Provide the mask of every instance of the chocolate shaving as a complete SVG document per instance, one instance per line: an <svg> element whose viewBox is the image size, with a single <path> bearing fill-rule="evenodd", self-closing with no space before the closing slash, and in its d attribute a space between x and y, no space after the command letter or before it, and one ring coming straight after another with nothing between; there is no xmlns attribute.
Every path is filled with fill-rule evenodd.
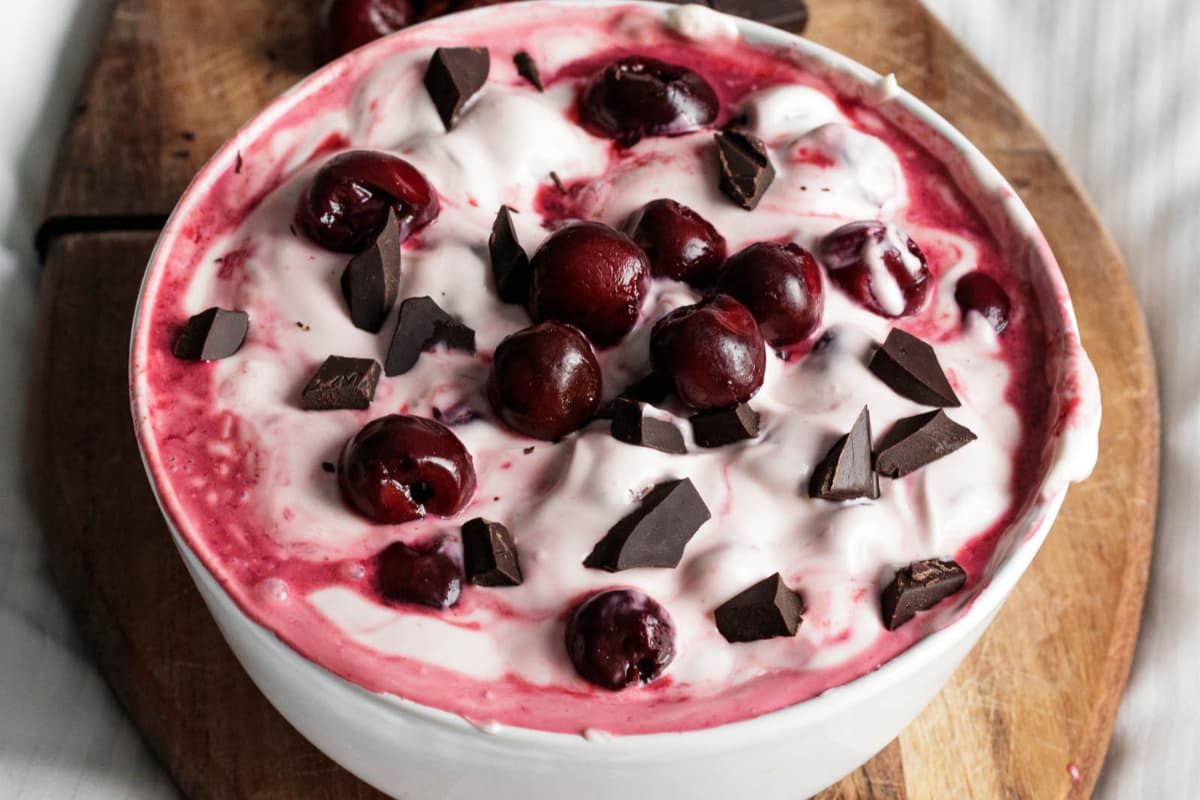
<svg viewBox="0 0 1200 800"><path fill-rule="evenodd" d="M962 567L953 560L930 559L912 562L909 566L898 571L881 595L881 608L884 625L889 630L894 630L910 620L919 612L931 609L944 599L962 588L966 581L966 574Z"/></svg>
<svg viewBox="0 0 1200 800"><path fill-rule="evenodd" d="M524 582L515 544L508 529L502 524L476 517L462 525L462 536L465 574L474 585L490 587L516 586Z"/></svg>
<svg viewBox="0 0 1200 800"><path fill-rule="evenodd" d="M708 0L708 5L715 10L786 29L797 34L802 33L806 28L809 18L809 10L804 0Z"/></svg>
<svg viewBox="0 0 1200 800"><path fill-rule="evenodd" d="M757 206L775 177L775 171L763 142L747 130L731 129L716 134L720 172L719 188L732 200L747 210L752 210Z"/></svg>
<svg viewBox="0 0 1200 800"><path fill-rule="evenodd" d="M611 432L613 437L625 443L646 447L668 453L683 454L687 452L685 443L682 435L676 426L667 421L645 416L642 404L622 398L616 398L609 408L609 415L612 420Z"/></svg>
<svg viewBox="0 0 1200 800"><path fill-rule="evenodd" d="M489 240L489 252L493 277L500 299L506 303L523 304L527 301L532 274L528 256L520 244L516 234L510 208L502 205L497 214Z"/></svg>
<svg viewBox="0 0 1200 800"><path fill-rule="evenodd" d="M639 567L677 567L687 544L701 526L712 515L690 480L685 478L657 484L646 496L639 507L615 525L596 545L584 562L584 566L613 572Z"/></svg>
<svg viewBox="0 0 1200 800"><path fill-rule="evenodd" d="M396 326L383 369L389 377L406 373L413 368L422 352L430 350L439 344L451 349L471 353L475 353L475 332L440 308L432 298L426 296L406 299L401 305Z"/></svg>
<svg viewBox="0 0 1200 800"><path fill-rule="evenodd" d="M961 404L945 375L933 349L929 344L897 328L892 328L883 345L876 350L869 363L869 369L898 394L923 405L943 407L957 407Z"/></svg>
<svg viewBox="0 0 1200 800"><path fill-rule="evenodd" d="M714 448L757 437L760 429L760 415L745 402L732 407L698 413L689 418L692 427L694 440L699 447Z"/></svg>
<svg viewBox="0 0 1200 800"><path fill-rule="evenodd" d="M848 434L838 440L814 470L809 486L809 495L814 498L836 501L866 498L875 499L879 497L878 478L872 464L871 428L868 409L864 407Z"/></svg>
<svg viewBox="0 0 1200 800"><path fill-rule="evenodd" d="M301 392L301 407L306 410L367 409L372 402L381 373L381 366L373 359L352 358L337 356L329 356Z"/></svg>
<svg viewBox="0 0 1200 800"><path fill-rule="evenodd" d="M457 122L466 102L478 92L486 82L490 68L490 57L487 49L479 47L439 47L434 52L424 76L425 87L439 114L447 131L451 130Z"/></svg>
<svg viewBox="0 0 1200 800"><path fill-rule="evenodd" d="M878 474L891 478L903 477L953 452L977 438L973 432L950 419L942 409L899 420L880 441L877 448L876 467Z"/></svg>
<svg viewBox="0 0 1200 800"><path fill-rule="evenodd" d="M515 54L513 60L518 74L525 79L540 92L545 91L540 77L540 73L536 63L530 54L524 51L520 51Z"/></svg>
<svg viewBox="0 0 1200 800"><path fill-rule="evenodd" d="M358 328L374 334L381 330L388 314L396 302L401 274L401 242L400 225L394 209L389 209L384 227L371 245L350 260L341 277L341 289L348 306L352 322Z"/></svg>
<svg viewBox="0 0 1200 800"><path fill-rule="evenodd" d="M741 592L718 607L715 612L716 625L722 636L731 643L755 641L782 636L795 636L802 621L804 606L802 598L785 584L780 574L776 573Z"/></svg>
<svg viewBox="0 0 1200 800"><path fill-rule="evenodd" d="M209 361L226 358L236 353L244 343L248 332L249 318L246 312L239 310L229 310L213 307L190 318L175 341L173 352L178 359Z"/></svg>

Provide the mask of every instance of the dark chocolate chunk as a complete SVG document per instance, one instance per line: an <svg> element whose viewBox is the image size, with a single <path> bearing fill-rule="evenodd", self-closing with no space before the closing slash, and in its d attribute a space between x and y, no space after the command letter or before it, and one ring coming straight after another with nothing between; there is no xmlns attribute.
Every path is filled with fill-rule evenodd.
<svg viewBox="0 0 1200 800"><path fill-rule="evenodd" d="M942 409L899 420L880 441L877 448L876 467L878 474L891 478L903 477L953 452L977 438L973 432L950 419Z"/></svg>
<svg viewBox="0 0 1200 800"><path fill-rule="evenodd" d="M525 79L541 93L544 89L537 64L529 53L524 51L520 51L515 54L513 60L519 75Z"/></svg>
<svg viewBox="0 0 1200 800"><path fill-rule="evenodd" d="M400 227L394 208L388 212L385 225L376 239L370 246L350 260L341 277L341 289L348 306L353 324L358 328L375 334L382 328L388 314L396 302L401 271L401 242Z"/></svg>
<svg viewBox="0 0 1200 800"><path fill-rule="evenodd" d="M702 524L710 518L710 511L690 480L686 478L659 483L647 494L638 508L615 525L598 543L584 562L586 567L614 572L637 567L676 567L687 544Z"/></svg>
<svg viewBox="0 0 1200 800"><path fill-rule="evenodd" d="M401 305L396 326L384 366L385 372L389 377L406 373L414 366L421 353L441 344L448 348L471 353L475 353L475 332L440 308L432 298L426 296L406 299Z"/></svg>
<svg viewBox="0 0 1200 800"><path fill-rule="evenodd" d="M747 642L783 636L795 636L801 623L804 606L802 598L785 584L780 574L776 573L738 594L718 607L715 612L716 625L723 637L730 642Z"/></svg>
<svg viewBox="0 0 1200 800"><path fill-rule="evenodd" d="M687 452L685 443L681 433L676 426L667 421L645 416L641 404L621 397L615 399L608 409L612 421L611 432L614 438L625 443L642 446L673 454L683 454Z"/></svg>
<svg viewBox="0 0 1200 800"><path fill-rule="evenodd" d="M657 406L662 404L673 391L673 385L671 379L667 376L657 372L652 372L625 389L620 396L626 399Z"/></svg>
<svg viewBox="0 0 1200 800"><path fill-rule="evenodd" d="M182 359L206 361L222 359L231 356L241 348L247 336L249 324L248 314L240 310L229 310L213 307L190 318L175 341L173 352L175 356Z"/></svg>
<svg viewBox="0 0 1200 800"><path fill-rule="evenodd" d="M380 365L373 359L351 358L330 355L304 388L301 395L302 407L306 410L367 409L372 402L381 372Z"/></svg>
<svg viewBox="0 0 1200 800"><path fill-rule="evenodd" d="M455 47L440 47L435 50L424 76L424 84L448 132L457 121L465 103L482 88L486 81L490 67L490 57L487 48Z"/></svg>
<svg viewBox="0 0 1200 800"><path fill-rule="evenodd" d="M757 437L760 429L760 415L745 402L731 407L698 413L690 417L695 442L699 447L713 448Z"/></svg>
<svg viewBox="0 0 1200 800"><path fill-rule="evenodd" d="M465 574L474 585L491 587L516 586L524 582L515 545L508 529L502 524L476 517L462 525L462 535Z"/></svg>
<svg viewBox="0 0 1200 800"><path fill-rule="evenodd" d="M520 244L514 228L510 208L502 205L494 222L489 240L489 252L493 277L500 299L506 303L525 304L527 300L532 273L528 256Z"/></svg>
<svg viewBox="0 0 1200 800"><path fill-rule="evenodd" d="M848 434L838 440L814 470L809 486L809 495L815 498L836 501L865 498L874 499L879 497L878 477L872 465L871 429L868 409L864 407Z"/></svg>
<svg viewBox="0 0 1200 800"><path fill-rule="evenodd" d="M336 467L334 463L327 461L323 461L321 465L322 469L327 473L336 473Z"/></svg>
<svg viewBox="0 0 1200 800"><path fill-rule="evenodd" d="M809 10L804 0L709 0L708 5L716 10L782 28L798 34L803 32L809 20Z"/></svg>
<svg viewBox="0 0 1200 800"><path fill-rule="evenodd" d="M947 561L932 559L913 562L909 566L898 571L881 595L881 606L884 625L889 630L894 630L914 617L918 612L928 610L950 595L961 589L966 583L966 574L962 567L952 560Z"/></svg>
<svg viewBox="0 0 1200 800"><path fill-rule="evenodd" d="M719 188L732 200L747 210L755 209L775 177L775 171L763 142L751 133L740 129L731 129L716 134L720 172Z"/></svg>
<svg viewBox="0 0 1200 800"><path fill-rule="evenodd" d="M892 328L883 345L873 354L868 368L898 394L921 404L942 407L957 407L961 404L949 383L931 346L925 342L897 328Z"/></svg>

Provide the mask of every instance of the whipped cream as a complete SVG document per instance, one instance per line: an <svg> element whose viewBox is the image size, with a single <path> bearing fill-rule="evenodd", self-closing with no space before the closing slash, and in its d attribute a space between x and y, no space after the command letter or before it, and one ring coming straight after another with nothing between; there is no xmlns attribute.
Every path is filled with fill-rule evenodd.
<svg viewBox="0 0 1200 800"><path fill-rule="evenodd" d="M961 612L970 592L891 633L881 625L877 595L898 567L921 558L956 557L978 585L997 538L1031 499L1047 437L1043 312L1030 286L1027 258L996 239L944 167L864 102L840 95L793 59L742 43L727 17L687 5L666 16L629 8L544 9L505 24L466 24L448 41L418 29L393 40L386 59L370 48L322 73L327 90L274 121L269 136L244 141L244 170L224 177L181 238L180 252L150 289L139 337L149 343L135 373L147 394L145 428L169 511L190 545L246 612L310 659L367 688L460 714L491 733L516 726L600 736L703 728L791 705L869 671ZM708 451L694 446L686 420L677 419L690 451L681 457L617 442L599 421L557 444L528 440L499 425L483 396L491 352L503 337L530 324L524 309L497 301L485 246L498 206L510 205L521 242L531 254L555 222L574 215L618 226L643 203L663 196L694 208L726 237L731 253L757 240L793 241L814 252L821 237L848 221L879 218L912 237L926 254L937 288L920 314L895 323L861 308L826 279L825 344L770 355L763 388L751 402L763 420L759 439ZM384 359L393 322L375 336L352 326L337 284L348 257L323 250L290 228L299 197L321 162L345 148L385 149L414 163L440 193L441 216L406 244L400 297L428 295L476 330L478 354L425 353L410 373L382 381L369 411L301 411L299 390L328 354ZM644 140L624 152L578 126L573 111L582 83L613 54L627 50L690 66L708 78L722 98L722 121L738 116L767 144L778 176L756 211L747 213L718 191L712 131ZM865 367L869 354L894 323L930 342L963 404L949 413L979 440L901 480L884 480L878 501L838 504L809 498L805 488L813 467L866 404L877 436L898 419L929 410L895 394ZM463 403L482 416L453 429L474 457L479 489L461 516L392 526L371 524L341 502L335 477L321 468L366 421L394 412L430 416ZM459 606L444 612L384 603L372 589L366 565L389 543L457 533L460 523L477 515L506 523L518 545L526 582L505 589L466 588ZM659 682L613 694L589 685L575 674L563 648L563 617L581 596L612 586L637 586L668 608L677 629L676 658ZM675 569L638 569L612 574L581 566L594 544L656 482L690 477L712 512ZM711 612L721 603L776 570L805 598L804 621L796 637L730 645L716 630ZM489 81L453 130L446 132L420 80L435 45L488 46L493 66ZM700 296L685 284L656 279L637 327L621 344L599 353L607 399L649 371L648 337L655 320ZM182 320L212 305L245 309L252 320L249 338L237 356L207 365L172 358L169 343ZM997 276L1014 301L1009 329L999 337L980 317L963 318L952 296L956 279L978 268ZM532 53L548 86L541 94L517 76L510 60L519 49ZM871 264L887 310L904 302L883 264ZM551 170L567 185L565 197L551 184Z"/></svg>

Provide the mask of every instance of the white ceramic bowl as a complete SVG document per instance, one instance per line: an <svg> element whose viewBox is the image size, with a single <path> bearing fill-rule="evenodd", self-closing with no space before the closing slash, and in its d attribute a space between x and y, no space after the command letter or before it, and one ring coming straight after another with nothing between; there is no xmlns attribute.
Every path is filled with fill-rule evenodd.
<svg viewBox="0 0 1200 800"><path fill-rule="evenodd" d="M183 559L232 649L262 692L297 729L342 766L383 791L406 800L597 800L646 797L660 800L795 799L821 790L868 759L899 733L935 695L986 628L1044 541L1070 482L1085 478L1094 462L1100 411L1096 376L1079 344L1077 327L1058 265L1031 217L999 173L962 136L932 110L875 73L825 48L770 27L740 20L736 23L746 41L786 48L845 93L861 96L941 159L1011 253L1026 253L1051 341L1048 356L1059 422L1046 446L1046 471L1035 500L1001 541L971 602L956 620L871 673L800 704L745 721L697 731L596 739L510 727L485 732L452 714L361 689L305 659L243 614L186 544L162 495L170 488L155 481L144 394L135 379L132 390L135 422L152 483ZM149 264L143 298L152 276L163 270L181 229L217 175L230 170L242 145L268 134L273 121L304 96L318 90L334 74L328 68L307 79L249 123L201 171L175 210ZM404 32L356 52L351 58L377 61L405 47ZM465 12L472 15L519 14L525 3ZM139 361L141 300L131 360ZM453 26L455 18L441 18L425 25ZM642 3L666 15L672 6Z"/></svg>

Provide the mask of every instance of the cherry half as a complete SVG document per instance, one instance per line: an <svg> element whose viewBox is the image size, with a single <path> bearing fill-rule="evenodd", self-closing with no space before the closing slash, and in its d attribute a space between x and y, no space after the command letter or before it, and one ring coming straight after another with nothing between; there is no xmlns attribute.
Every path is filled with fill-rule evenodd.
<svg viewBox="0 0 1200 800"><path fill-rule="evenodd" d="M754 243L729 258L718 280L717 289L743 303L753 314L767 343L775 347L796 344L808 338L820 324L824 306L824 296L819 266L812 255L795 243Z"/></svg>
<svg viewBox="0 0 1200 800"><path fill-rule="evenodd" d="M379 593L389 602L417 604L437 609L449 608L457 603L461 594L463 571L460 554L451 538L443 536L421 545L411 545L396 541L380 553L376 561L376 582Z"/></svg>
<svg viewBox="0 0 1200 800"><path fill-rule="evenodd" d="M632 685L642 685L657 679L673 660L675 653L675 633L672 619L660 604L636 588L608 590L591 596L575 609L566 627L566 645L568 654L578 674L589 682L609 690L617 691Z"/></svg>
<svg viewBox="0 0 1200 800"><path fill-rule="evenodd" d="M646 253L654 276L687 282L694 287L701 288L711 285L725 260L727 249L725 240L710 223L690 208L670 199L655 199L635 212L626 223L626 229L635 243Z"/></svg>
<svg viewBox="0 0 1200 800"><path fill-rule="evenodd" d="M612 62L591 80L583 95L580 111L581 122L599 134L615 140L622 146L630 146L646 136L678 135L701 128L712 123L718 115L720 104L715 90L703 77L691 69L643 56L628 56Z"/></svg>
<svg viewBox="0 0 1200 800"><path fill-rule="evenodd" d="M896 318L913 314L923 305L933 282L924 254L912 239L892 226L873 220L848 223L827 235L820 244L820 255L833 281L864 307L881 316Z"/></svg>
<svg viewBox="0 0 1200 800"><path fill-rule="evenodd" d="M656 371L671 377L678 397L697 410L723 408L747 401L762 386L766 357L764 341L754 317L744 305L728 295L717 294L694 305L678 308L658 321L651 332L651 357Z"/></svg>
<svg viewBox="0 0 1200 800"><path fill-rule="evenodd" d="M981 314L998 333L1003 332L1008 325L1011 311L1011 303L1006 291L990 276L981 272L971 272L959 279L955 287L955 298L964 315L971 311Z"/></svg>
<svg viewBox="0 0 1200 800"><path fill-rule="evenodd" d="M495 350L488 382L488 397L498 416L514 430L531 437L551 441L559 439L586 424L597 412L601 397L602 377L599 364L588 342L577 329L557 321L547 321L514 333L502 340Z"/></svg>
<svg viewBox="0 0 1200 800"><path fill-rule="evenodd" d="M342 153L332 158L319 168L301 199L295 220L309 237L326 249L349 253L360 252L377 237L386 222L389 208L394 208L399 221L401 239L431 222L438 216L439 204L436 192L424 176L409 162L387 153L367 150L356 150Z"/></svg>
<svg viewBox="0 0 1200 800"><path fill-rule="evenodd" d="M367 423L345 446L340 459L339 482L344 499L358 513L378 523L402 523L422 518L428 514L451 516L462 510L473 496L476 486L476 476L472 459L462 442L448 428L433 420L407 415L390 415Z"/></svg>
<svg viewBox="0 0 1200 800"><path fill-rule="evenodd" d="M318 20L316 45L318 57L321 63L330 61L345 53L412 24L417 16L413 0L324 0Z"/></svg>
<svg viewBox="0 0 1200 800"><path fill-rule="evenodd" d="M546 238L531 259L532 276L529 297L529 311L535 322L554 319L576 326L598 347L610 346L620 341L636 324L644 298L650 286L650 265L645 253L626 235L598 222L577 222L559 229Z"/></svg>

